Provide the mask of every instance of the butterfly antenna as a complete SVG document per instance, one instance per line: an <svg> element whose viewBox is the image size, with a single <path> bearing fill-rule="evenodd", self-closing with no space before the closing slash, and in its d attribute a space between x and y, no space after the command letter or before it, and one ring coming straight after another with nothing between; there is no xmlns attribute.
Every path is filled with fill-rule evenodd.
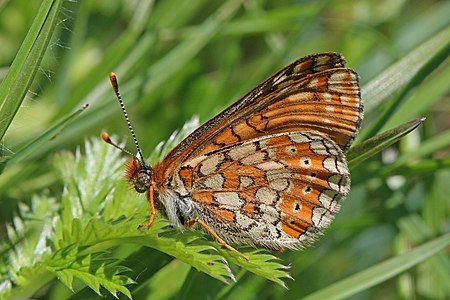
<svg viewBox="0 0 450 300"><path fill-rule="evenodd" d="M123 101L120 93L116 75L114 72L110 72L109 76L112 86L120 105L122 110L129 129L133 138L136 147L140 157L141 161L144 162L144 158L137 140L135 133L133 129L130 121ZM106 133L103 133L102 136L103 140L106 142L123 151L123 152L131 154L132 156L136 155L132 154L127 150L119 146L111 141Z"/></svg>
<svg viewBox="0 0 450 300"><path fill-rule="evenodd" d="M120 146L111 140L108 134L109 133L103 132L101 135L102 139L107 143L118 149L123 152L134 157L136 157L136 155L132 153L128 150Z"/></svg>

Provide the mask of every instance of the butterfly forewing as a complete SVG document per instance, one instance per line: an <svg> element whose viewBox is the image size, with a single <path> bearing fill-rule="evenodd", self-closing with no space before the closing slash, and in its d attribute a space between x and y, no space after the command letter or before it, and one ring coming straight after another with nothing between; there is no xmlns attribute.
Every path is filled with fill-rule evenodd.
<svg viewBox="0 0 450 300"><path fill-rule="evenodd" d="M187 159L188 156L194 156L198 155L198 151L210 144L212 139L221 131L231 124L244 117L243 110L250 112L247 108L252 105L260 103L264 96L271 94L276 94L278 90L299 80L305 79L306 77L331 69L341 68L345 66L345 59L338 53L331 52L327 53L319 53L304 57L292 63L271 76L256 87L240 99L204 124L183 140L180 144L167 154L164 160L164 167L167 168L166 174L170 174L173 170L170 169L175 167Z"/></svg>
<svg viewBox="0 0 450 300"><path fill-rule="evenodd" d="M228 145L253 138L283 132L292 132L313 131L323 134L334 141L345 151L353 140L360 122L361 106L360 101L357 75L349 69L331 69L296 81L264 97L258 102L244 108L237 115L233 115L230 119L236 118L225 128L221 128L222 132L217 131L210 144L198 153L203 154Z"/></svg>

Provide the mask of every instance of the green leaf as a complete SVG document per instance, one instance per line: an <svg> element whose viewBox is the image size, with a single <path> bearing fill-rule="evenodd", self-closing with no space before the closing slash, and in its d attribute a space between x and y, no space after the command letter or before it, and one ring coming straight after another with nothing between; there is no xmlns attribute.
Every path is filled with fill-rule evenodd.
<svg viewBox="0 0 450 300"><path fill-rule="evenodd" d="M355 165L385 149L397 141L401 138L415 129L425 121L425 118L419 118L411 121L379 134L365 141L354 146L350 150L347 154L347 158L349 165Z"/></svg>
<svg viewBox="0 0 450 300"><path fill-rule="evenodd" d="M101 296L100 287L103 287L111 293L114 297L118 298L117 292L121 292L131 300L131 292L124 286L135 282L121 273L128 270L124 268L117 268L116 263L110 260L101 259L101 255L87 255L83 257L79 257L74 261L68 265L62 268L57 266L49 265L47 268L54 273L69 288L73 291L73 279L76 278L80 280Z"/></svg>
<svg viewBox="0 0 450 300"><path fill-rule="evenodd" d="M196 269L224 282L234 281L235 279L227 262L222 255L215 254L217 251L213 242L208 242L199 240L200 235L193 232L185 232L181 234L175 231L170 231L164 232L164 235L157 235L152 226L147 235L138 237L124 238L122 242L134 243L159 250L172 256L190 265Z"/></svg>
<svg viewBox="0 0 450 300"><path fill-rule="evenodd" d="M238 255L227 250L221 249L221 254L229 261L239 266L245 270L253 273L264 278L272 281L286 288L287 287L283 279L294 279L288 274L289 267L278 262L281 260L277 257L268 253L264 250L253 250L242 252L248 257L248 261L243 259Z"/></svg>

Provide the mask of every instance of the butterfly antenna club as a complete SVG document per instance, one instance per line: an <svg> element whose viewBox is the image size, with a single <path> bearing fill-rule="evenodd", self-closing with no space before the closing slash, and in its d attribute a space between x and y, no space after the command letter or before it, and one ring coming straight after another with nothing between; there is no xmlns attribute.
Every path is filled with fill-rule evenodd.
<svg viewBox="0 0 450 300"><path fill-rule="evenodd" d="M136 157L136 155L132 153L128 150L120 146L116 143L111 140L108 134L109 133L104 132L101 134L102 140L109 144L123 152L134 157Z"/></svg>

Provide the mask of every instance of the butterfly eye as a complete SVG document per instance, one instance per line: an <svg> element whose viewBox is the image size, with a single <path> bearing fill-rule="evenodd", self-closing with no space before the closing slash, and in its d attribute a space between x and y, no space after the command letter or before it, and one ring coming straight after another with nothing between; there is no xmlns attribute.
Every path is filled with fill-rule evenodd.
<svg viewBox="0 0 450 300"><path fill-rule="evenodd" d="M139 193L143 193L147 191L149 188L151 179L151 175L145 169L141 171L140 171L134 179L133 182L135 190Z"/></svg>

